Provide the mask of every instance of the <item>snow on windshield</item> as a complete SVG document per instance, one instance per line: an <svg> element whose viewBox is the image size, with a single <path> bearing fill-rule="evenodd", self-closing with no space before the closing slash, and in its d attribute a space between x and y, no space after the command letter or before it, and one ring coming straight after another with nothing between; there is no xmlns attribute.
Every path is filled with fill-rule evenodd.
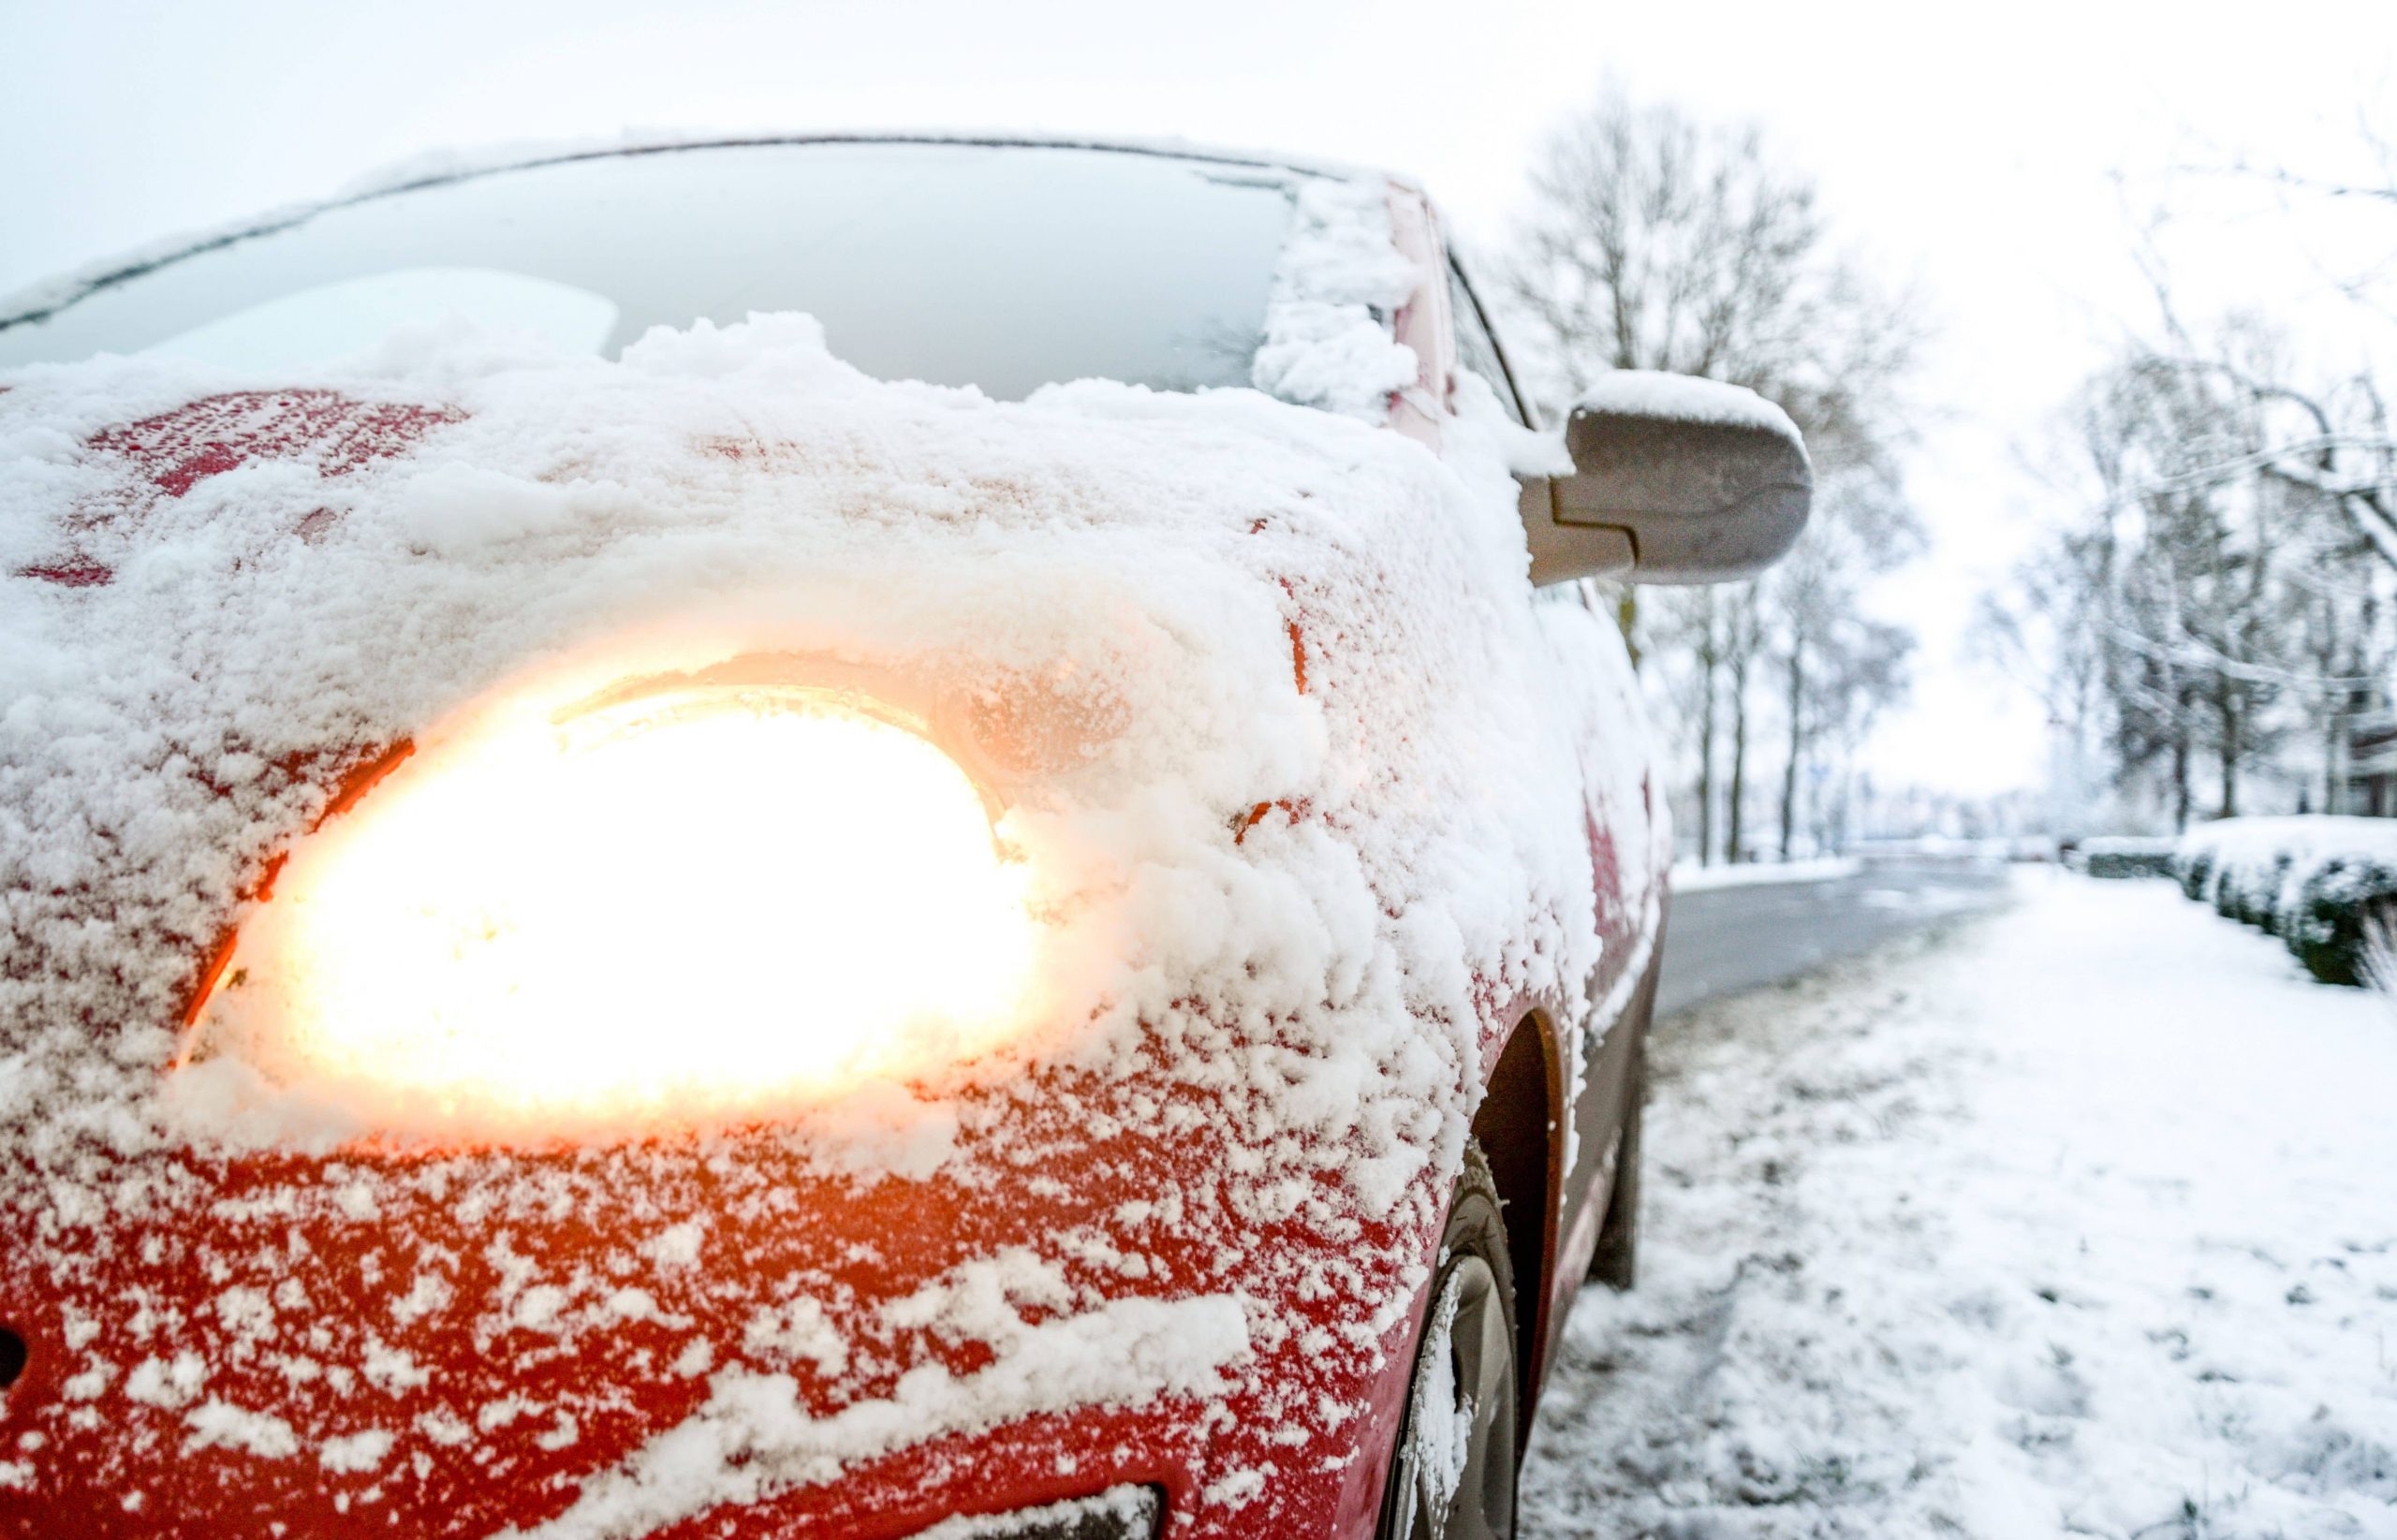
<svg viewBox="0 0 2397 1540"><path fill-rule="evenodd" d="M909 142L722 144L574 158L455 178L326 207L266 232L204 245L11 325L0 307L0 366L158 349L238 364L321 364L355 354L401 321L464 320L615 356L654 325L734 324L752 312L802 311L818 319L837 355L877 378L976 387L994 397L1018 400L1041 385L1092 376L1176 390L1247 384L1274 271L1304 173L1161 154L1068 147Z"/></svg>
<svg viewBox="0 0 2397 1540"><path fill-rule="evenodd" d="M1213 1473L1201 1511L1258 1500L1278 1428L1346 1422L1421 1283L1420 1253L1461 1158L1493 1002L1588 978L1598 961L1582 774L1560 686L1628 711L1629 681L1585 611L1527 602L1525 550L1495 427L1457 431L1445 462L1403 434L1242 389L1179 396L1093 380L1000 403L974 391L878 383L834 357L814 320L787 314L649 332L614 359L566 356L459 327L406 331L344 369L268 375L180 359L108 358L0 375L0 864L8 966L0 972L0 1190L11 1220L5 1269L65 1305L74 1398L41 1414L54 1440L97 1402L123 1443L239 1451L383 1495L455 1472L461 1445L582 1483L555 1536L624 1535L718 1503L819 1482L855 1460L1070 1404L1184 1398ZM1007 712L1023 705L1083 725L1068 752L1024 755L994 829L1033 894L1037 983L978 1052L846 1088L794 1087L765 1124L675 1136L631 1119L555 1160L504 1139L410 1150L345 1142L411 1122L357 1080L330 1093L225 1057L178 1071L182 1020L209 954L348 775L406 744L430 756L490 701L584 699L614 680L796 657ZM1060 1228L1062 1252L941 1260L897 1301L857 1298L841 1257L776 1218L795 1186L846 1183L857 1205L894 1181L999 1195L1101 1135L1177 1156L1129 1199ZM1376 186L1307 202L1329 269L1285 268L1269 324L1279 376L1353 407L1390 389L1399 361L1376 312L1397 286ZM691 1420L654 1444L606 1371L520 1378L576 1352L693 1386ZM239 1202L222 1195L223 1157L263 1145L336 1158L244 1167ZM1239 1254L1217 1243L1228 1224L1319 1239ZM442 1335L473 1328L472 1377L433 1374ZM1339 1330L1280 1313L1300 1295L1341 1300ZM1640 796L1632 741L1601 776L1610 797ZM772 1275L698 1267L719 1250L778 1256ZM374 1279L328 1271L362 1239L376 1246ZM171 1344L145 1324L195 1286ZM979 1364L941 1368L938 1342L983 1343ZM641 890L624 904L671 906L712 895ZM1626 848L1626 891L1644 890L1647 851ZM41 1481L37 1452L6 1468L18 1487ZM639 836L638 806L593 838Z"/></svg>

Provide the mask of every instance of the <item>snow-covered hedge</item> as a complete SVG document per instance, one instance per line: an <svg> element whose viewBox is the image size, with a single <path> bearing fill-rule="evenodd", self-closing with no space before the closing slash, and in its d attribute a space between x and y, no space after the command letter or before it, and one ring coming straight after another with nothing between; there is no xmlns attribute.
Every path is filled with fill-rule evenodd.
<svg viewBox="0 0 2397 1540"><path fill-rule="evenodd" d="M2090 876L2101 878L2125 878L2172 875L2176 842L2169 838L2133 837L2098 837L2081 841L2074 854L2074 863Z"/></svg>
<svg viewBox="0 0 2397 1540"><path fill-rule="evenodd" d="M2179 841L2171 858L2171 872L2188 897L2212 903L2219 913L2277 934L2315 975L2328 982L2360 984L2366 980L2366 925L2377 914L2397 911L2397 820L2327 816L2230 818L2193 829Z"/></svg>

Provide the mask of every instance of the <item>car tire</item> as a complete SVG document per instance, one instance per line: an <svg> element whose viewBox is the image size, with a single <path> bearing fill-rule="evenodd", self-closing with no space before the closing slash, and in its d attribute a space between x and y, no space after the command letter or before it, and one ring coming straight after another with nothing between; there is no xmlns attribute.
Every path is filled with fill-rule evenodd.
<svg viewBox="0 0 2397 1540"><path fill-rule="evenodd" d="M1456 1184L1423 1319L1418 1323L1416 1355L1402 1421L1387 1474L1378 1534L1382 1540L1510 1540L1515 1533L1516 1482L1522 1433L1518 1333L1511 1266L1497 1189L1478 1144L1470 1146Z"/></svg>
<svg viewBox="0 0 2397 1540"><path fill-rule="evenodd" d="M1627 1105L1622 1122L1614 1168L1605 1217L1587 1274L1587 1280L1621 1291L1631 1289L1636 1280L1642 1158L1641 1139L1647 1087L1644 1038L1637 1047L1626 1093Z"/></svg>

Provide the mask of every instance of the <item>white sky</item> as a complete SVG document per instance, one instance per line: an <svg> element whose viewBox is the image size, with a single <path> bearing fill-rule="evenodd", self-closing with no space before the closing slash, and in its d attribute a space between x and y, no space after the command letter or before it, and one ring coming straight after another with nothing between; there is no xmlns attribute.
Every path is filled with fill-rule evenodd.
<svg viewBox="0 0 2397 1540"><path fill-rule="evenodd" d="M1816 173L1846 238L1897 279L1915 281L1943 330L1925 384L1935 413L1914 480L1936 546L1877 600L1922 633L1915 703L1886 726L1869 756L1877 776L1980 792L2037 782L2046 748L2028 697L1958 656L1974 596L2003 571L2054 497L2018 467L2018 453L2141 300L2124 206L2145 206L2164 168L2245 152L2296 163L2333 155L2361 103L2397 79L2397 3L1904 6L1555 0L1169 6L972 0L639 6L596 1L412 0L407 6L0 1L0 290L181 228L330 191L373 167L431 148L662 127L989 126L1180 136L1375 162L1419 175L1469 239L1499 240L1539 134L1612 74L1638 95L1761 122L1785 156ZM2272 220L2186 225L2176 245L2210 301L2263 302L2320 283Z"/></svg>

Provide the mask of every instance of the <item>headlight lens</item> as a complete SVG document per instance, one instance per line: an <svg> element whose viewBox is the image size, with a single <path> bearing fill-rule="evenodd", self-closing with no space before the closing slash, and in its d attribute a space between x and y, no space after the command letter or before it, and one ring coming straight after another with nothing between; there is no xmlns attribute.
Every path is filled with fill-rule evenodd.
<svg viewBox="0 0 2397 1540"><path fill-rule="evenodd" d="M379 1128L500 1136L743 1119L873 1078L905 1078L988 1051L1007 1033L1026 973L1032 934L1017 868L1001 858L982 795L955 762L918 733L840 699L797 690L683 688L564 719L522 711L411 762L295 852L272 901L251 919L199 1027L202 1052L231 1052L285 1088L364 1112Z"/></svg>

